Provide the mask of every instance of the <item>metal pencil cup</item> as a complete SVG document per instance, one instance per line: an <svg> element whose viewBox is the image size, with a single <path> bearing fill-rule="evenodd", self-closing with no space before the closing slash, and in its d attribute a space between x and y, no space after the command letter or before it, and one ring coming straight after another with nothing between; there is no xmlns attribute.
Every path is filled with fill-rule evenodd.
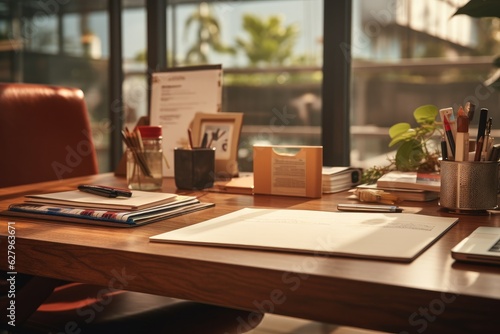
<svg viewBox="0 0 500 334"><path fill-rule="evenodd" d="M477 211L485 211L491 209L495 209L497 205L498 181L498 162L474 162L470 161L466 162L446 161L442 161L440 175L441 175L440 206L447 209L460 213L473 213Z"/></svg>

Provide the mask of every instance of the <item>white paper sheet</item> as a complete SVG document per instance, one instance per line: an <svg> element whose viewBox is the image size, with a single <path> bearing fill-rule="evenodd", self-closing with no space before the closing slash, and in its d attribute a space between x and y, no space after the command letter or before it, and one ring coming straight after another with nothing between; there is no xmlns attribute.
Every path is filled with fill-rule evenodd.
<svg viewBox="0 0 500 334"><path fill-rule="evenodd" d="M400 261L411 261L459 220L455 218L438 217L401 213L357 213L278 209L254 209L246 208L235 212L194 225L150 237L150 241L236 247L241 248L252 248L338 255L368 258L376 258Z"/></svg>

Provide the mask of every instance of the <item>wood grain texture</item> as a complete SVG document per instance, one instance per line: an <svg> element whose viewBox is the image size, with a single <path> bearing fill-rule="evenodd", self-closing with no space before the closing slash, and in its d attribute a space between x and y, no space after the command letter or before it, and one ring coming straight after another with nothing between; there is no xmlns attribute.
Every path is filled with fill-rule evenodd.
<svg viewBox="0 0 500 334"><path fill-rule="evenodd" d="M393 332L425 333L440 332L468 333L492 330L500 324L497 314L500 307L500 267L458 263L451 258L450 249L479 226L500 226L500 215L495 212L487 216L460 216L456 225L415 260L409 264L384 261L353 259L342 257L297 254L291 253L155 243L148 242L150 236L192 224L246 207L263 207L336 211L336 203L349 201L347 193L325 195L320 199L313 199L278 196L224 194L198 191L191 193L199 196L204 201L217 203L213 208L143 226L126 229L29 220L16 220L16 271L44 276L99 284L106 288L121 288L251 310L257 310L320 321ZM22 201L22 194L59 191L73 189L80 183L104 184L123 187L126 181L111 174L102 174L83 178L0 189L0 210L6 209L10 203ZM403 211L438 216L455 216L439 210L437 202L404 202ZM7 269L6 248L7 222L13 220L0 216L0 268ZM176 192L173 179L166 178L163 191Z"/></svg>

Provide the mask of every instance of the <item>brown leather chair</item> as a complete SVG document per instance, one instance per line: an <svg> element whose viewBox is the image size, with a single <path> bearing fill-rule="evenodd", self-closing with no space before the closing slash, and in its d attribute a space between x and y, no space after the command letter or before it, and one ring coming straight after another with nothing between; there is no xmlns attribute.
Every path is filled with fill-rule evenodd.
<svg viewBox="0 0 500 334"><path fill-rule="evenodd" d="M4 316L0 322L1 327L16 333L39 333L75 331L86 333L242 333L250 329L247 319L251 319L251 325L256 326L262 318L261 314L147 294L120 290L110 290L102 287L87 284L62 282L49 278L18 274L16 278L16 327L8 325L9 318ZM98 172L96 154L92 138L89 119L82 91L74 88L32 84L0 83L0 150L2 157L0 168L0 187L4 187L94 174ZM0 309L6 310L9 304L7 273L1 271L0 288Z"/></svg>
<svg viewBox="0 0 500 334"><path fill-rule="evenodd" d="M4 163L0 164L0 187L4 187L94 174L98 172L96 155L91 134L89 118L84 101L83 93L80 89L28 84L0 84L0 146Z"/></svg>

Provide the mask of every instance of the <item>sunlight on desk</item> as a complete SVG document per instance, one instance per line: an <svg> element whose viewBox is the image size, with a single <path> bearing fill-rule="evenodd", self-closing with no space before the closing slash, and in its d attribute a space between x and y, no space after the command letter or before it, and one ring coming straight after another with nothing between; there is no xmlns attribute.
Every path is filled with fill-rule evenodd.
<svg viewBox="0 0 500 334"><path fill-rule="evenodd" d="M295 318L270 314L267 313L260 325L255 329L247 333L250 334L384 334L385 332L374 331L330 324Z"/></svg>

